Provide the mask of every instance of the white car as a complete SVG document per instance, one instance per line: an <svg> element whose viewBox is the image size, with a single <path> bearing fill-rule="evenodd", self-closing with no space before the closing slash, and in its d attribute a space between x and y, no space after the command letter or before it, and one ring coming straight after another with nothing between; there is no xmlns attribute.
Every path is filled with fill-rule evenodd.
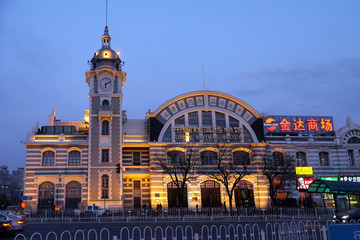
<svg viewBox="0 0 360 240"><path fill-rule="evenodd" d="M6 214L2 213L0 215L0 219L13 222L12 223L12 229L15 231L24 231L26 226L26 222L25 221L15 217L9 215L5 213Z"/></svg>

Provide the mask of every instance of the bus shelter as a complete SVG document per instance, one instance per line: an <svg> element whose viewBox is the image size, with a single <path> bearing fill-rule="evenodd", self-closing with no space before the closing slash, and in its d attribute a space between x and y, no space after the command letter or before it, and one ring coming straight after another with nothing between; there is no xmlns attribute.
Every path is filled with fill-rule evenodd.
<svg viewBox="0 0 360 240"><path fill-rule="evenodd" d="M314 180L310 185L307 191L310 193L328 193L333 194L335 203L335 212L337 213L339 212L338 201L338 197L339 195L348 196L348 208L349 210L351 205L350 202L350 195L355 195L360 196L360 183L356 182L344 181L338 181L318 180Z"/></svg>

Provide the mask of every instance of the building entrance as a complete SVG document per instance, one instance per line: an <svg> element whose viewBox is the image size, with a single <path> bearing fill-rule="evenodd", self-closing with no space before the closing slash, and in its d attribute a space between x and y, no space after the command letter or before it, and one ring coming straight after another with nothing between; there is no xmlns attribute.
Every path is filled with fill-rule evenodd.
<svg viewBox="0 0 360 240"><path fill-rule="evenodd" d="M201 200L202 208L215 207L221 207L220 188L220 184L214 181L208 180L210 181L206 181L201 184Z"/></svg>
<svg viewBox="0 0 360 240"><path fill-rule="evenodd" d="M241 180L235 190L235 201L236 207L244 207L255 206L253 190L253 186L250 182L245 180Z"/></svg>
<svg viewBox="0 0 360 240"><path fill-rule="evenodd" d="M81 184L77 182L73 181L71 182L69 182L66 186L66 195L65 208L68 209L74 209L79 208L79 203L81 203Z"/></svg>
<svg viewBox="0 0 360 240"><path fill-rule="evenodd" d="M39 185L39 189L38 208L41 209L54 209L55 205L54 204L54 194L55 186L53 183L49 182L45 182Z"/></svg>
<svg viewBox="0 0 360 240"><path fill-rule="evenodd" d="M185 188L183 192L180 192L178 188L174 182L170 182L167 186L168 200L168 207L171 208L185 208L188 206L187 195L187 187L185 184Z"/></svg>
<svg viewBox="0 0 360 240"><path fill-rule="evenodd" d="M133 183L134 203L134 208L141 208L141 181L139 180L134 180Z"/></svg>

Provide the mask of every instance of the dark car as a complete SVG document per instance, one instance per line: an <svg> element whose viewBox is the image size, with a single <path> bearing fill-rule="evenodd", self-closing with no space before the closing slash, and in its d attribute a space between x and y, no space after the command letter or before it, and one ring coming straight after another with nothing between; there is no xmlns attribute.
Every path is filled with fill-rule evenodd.
<svg viewBox="0 0 360 240"><path fill-rule="evenodd" d="M350 210L344 214L337 214L333 216L333 222L347 223L351 221L351 220L356 221L360 219L360 208L356 209L354 209Z"/></svg>
<svg viewBox="0 0 360 240"><path fill-rule="evenodd" d="M0 236L4 236L5 235L13 232L12 221L6 220L4 220L0 219Z"/></svg>

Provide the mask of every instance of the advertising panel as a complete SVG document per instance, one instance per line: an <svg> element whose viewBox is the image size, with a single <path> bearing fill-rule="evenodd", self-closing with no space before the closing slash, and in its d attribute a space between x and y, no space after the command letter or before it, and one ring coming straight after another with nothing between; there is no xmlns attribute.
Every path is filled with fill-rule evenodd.
<svg viewBox="0 0 360 240"><path fill-rule="evenodd" d="M313 175L313 168L311 167L295 167L296 173L296 175Z"/></svg>
<svg viewBox="0 0 360 240"><path fill-rule="evenodd" d="M286 116L272 115L266 117L264 121L264 131L265 135L272 133L286 133L319 134L334 134L333 122L333 118L328 116Z"/></svg>
<svg viewBox="0 0 360 240"><path fill-rule="evenodd" d="M340 175L339 177L339 181L345 181L356 182L360 182L360 175Z"/></svg>
<svg viewBox="0 0 360 240"><path fill-rule="evenodd" d="M320 180L334 181L338 181L338 177L320 177Z"/></svg>
<svg viewBox="0 0 360 240"><path fill-rule="evenodd" d="M305 190L309 188L310 184L312 183L314 179L312 177L310 178L298 177L297 180L297 189L301 190Z"/></svg>

